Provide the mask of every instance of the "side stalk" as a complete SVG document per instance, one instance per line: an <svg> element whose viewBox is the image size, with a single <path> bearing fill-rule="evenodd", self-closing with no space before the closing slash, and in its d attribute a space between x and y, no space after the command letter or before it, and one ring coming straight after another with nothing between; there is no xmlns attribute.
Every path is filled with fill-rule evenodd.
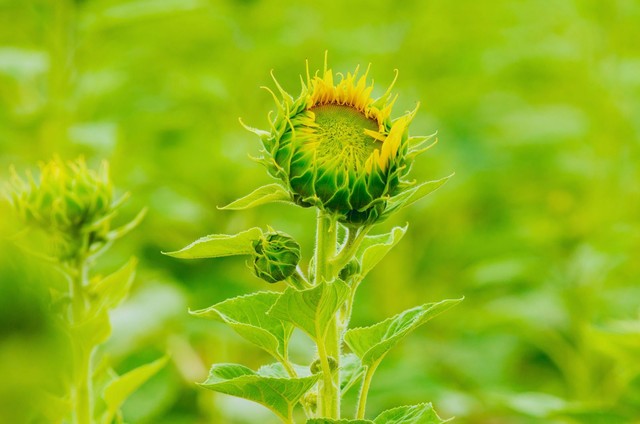
<svg viewBox="0 0 640 424"><path fill-rule="evenodd" d="M375 372L380 362L374 364L366 370L360 392L358 398L358 404L356 412L356 419L364 419L367 399L369 390L373 375Z"/></svg>

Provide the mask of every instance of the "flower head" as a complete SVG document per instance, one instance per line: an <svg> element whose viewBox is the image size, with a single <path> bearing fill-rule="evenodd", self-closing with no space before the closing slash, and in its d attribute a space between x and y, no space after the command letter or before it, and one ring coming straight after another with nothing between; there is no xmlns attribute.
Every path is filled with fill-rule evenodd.
<svg viewBox="0 0 640 424"><path fill-rule="evenodd" d="M11 196L13 205L22 221L28 225L41 228L52 236L59 257L66 258L74 256L82 249L89 249L92 245L106 242L107 234L110 230L109 221L113 207L113 189L109 179L107 166L104 162L99 172L88 169L84 160L80 159L72 162L64 162L58 159L40 165L40 176L36 178L28 172L26 181L22 179L13 171Z"/></svg>
<svg viewBox="0 0 640 424"><path fill-rule="evenodd" d="M380 98L372 99L373 83L368 82L368 68L361 76L358 67L353 73L335 74L327 65L325 56L324 70L311 76L307 67L306 80L302 80L302 91L296 100L287 93L274 78L281 100L272 91L277 107L277 114L270 114L270 131L251 130L261 137L266 155L262 160L272 175L282 180L291 192L292 200L303 206L314 206L336 215L340 221L348 225L358 225L375 222L383 213L390 198L399 194L408 184L401 179L408 173L414 155L409 146L414 139L408 136L408 127L416 111L409 112L395 119L390 119L395 98L391 98L391 86Z"/></svg>

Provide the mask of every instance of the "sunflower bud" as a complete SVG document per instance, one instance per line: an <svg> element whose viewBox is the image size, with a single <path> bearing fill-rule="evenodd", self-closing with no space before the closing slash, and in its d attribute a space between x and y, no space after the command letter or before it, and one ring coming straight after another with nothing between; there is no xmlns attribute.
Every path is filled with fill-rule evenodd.
<svg viewBox="0 0 640 424"><path fill-rule="evenodd" d="M271 128L269 132L254 130L261 137L266 155L262 160L271 174L280 179L288 186L293 200L301 206L314 206L336 215L340 222L352 226L376 222L384 212L389 199L400 194L407 182L402 179L409 171L413 157L409 150L408 126L416 112L412 111L392 121L390 116L393 103L390 92L393 85L378 99L372 99L373 84L367 81L368 68L363 76L358 76L358 67L354 72L336 76L327 66L325 57L324 70L311 76L307 68L307 78L302 83L302 92L297 99L286 93L276 81L282 100L273 93L278 109L270 120Z"/></svg>
<svg viewBox="0 0 640 424"><path fill-rule="evenodd" d="M265 234L259 239L253 242L253 246L255 251L253 265L256 276L270 283L275 283L286 279L295 273L298 264L300 260L300 245L290 236L281 232L270 232Z"/></svg>
<svg viewBox="0 0 640 424"><path fill-rule="evenodd" d="M54 254L61 259L67 259L75 256L82 250L88 250L93 244L106 242L106 238L109 231L109 217L112 211L113 190L109 180L105 162L99 172L88 169L83 159L65 163L58 158L40 166L40 174L38 180L28 173L26 182L13 171L11 199L19 217L28 225L41 228L52 236L55 248Z"/></svg>
<svg viewBox="0 0 640 424"><path fill-rule="evenodd" d="M344 266L339 272L339 278L345 282L355 275L360 272L361 268L360 264L357 259L353 259Z"/></svg>

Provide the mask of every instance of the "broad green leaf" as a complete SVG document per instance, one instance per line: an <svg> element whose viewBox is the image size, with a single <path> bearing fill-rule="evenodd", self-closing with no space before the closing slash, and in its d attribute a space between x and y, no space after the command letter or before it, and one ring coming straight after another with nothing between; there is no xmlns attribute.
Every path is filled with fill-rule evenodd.
<svg viewBox="0 0 640 424"><path fill-rule="evenodd" d="M269 408L280 417L284 419L289 416L289 411L308 390L312 388L320 377L320 374L301 378L279 378L261 375L244 366L235 364L217 364L211 368L208 379L200 385L208 389L218 392L247 399L261 404Z"/></svg>
<svg viewBox="0 0 640 424"><path fill-rule="evenodd" d="M268 315L281 320L290 322L316 340L322 339L330 321L349 296L350 287L339 279L332 283L323 282L312 288L300 291L290 287L284 291L269 311Z"/></svg>
<svg viewBox="0 0 640 424"><path fill-rule="evenodd" d="M416 186L408 188L398 195L390 199L386 209L381 218L384 219L391 215L395 211L411 205L436 190L448 181L454 174L448 176L438 180L424 182Z"/></svg>
<svg viewBox="0 0 640 424"><path fill-rule="evenodd" d="M317 418L313 418L306 421L306 424L374 424L374 422L370 420L362 419L339 419Z"/></svg>
<svg viewBox="0 0 640 424"><path fill-rule="evenodd" d="M364 369L358 356L352 353L341 355L340 364L340 390L342 396L362 378L364 371Z"/></svg>
<svg viewBox="0 0 640 424"><path fill-rule="evenodd" d="M109 424L127 398L136 390L165 366L169 358L165 356L157 360L134 369L120 376L105 387L103 398L107 406L107 410L103 417L103 424Z"/></svg>
<svg viewBox="0 0 640 424"><path fill-rule="evenodd" d="M264 365L258 369L257 374L266 377L289 378L290 376L282 363L278 362L272 364ZM312 375L309 366L305 366L296 364L291 364L291 365L295 372L297 377L306 377Z"/></svg>
<svg viewBox="0 0 640 424"><path fill-rule="evenodd" d="M379 323L369 327L350 329L345 333L344 340L353 352L361 359L364 366L370 367L382 359L387 352L412 331L442 312L461 302L464 298L444 300L440 302L427 304L410 309Z"/></svg>
<svg viewBox="0 0 640 424"><path fill-rule="evenodd" d="M90 295L93 300L92 305L92 310L94 314L98 314L116 307L128 294L135 277L135 272L137 263L137 259L131 258L128 263L115 272L99 280L91 285L90 290Z"/></svg>
<svg viewBox="0 0 640 424"><path fill-rule="evenodd" d="M364 239L359 249L358 257L361 263L360 280L364 278L403 237L408 227L406 224L404 227L394 227L389 233L380 235L368 236Z"/></svg>
<svg viewBox="0 0 640 424"><path fill-rule="evenodd" d="M417 405L396 407L383 412L374 420L374 424L441 424L450 420L442 420L437 414L430 403L425 403Z"/></svg>
<svg viewBox="0 0 640 424"><path fill-rule="evenodd" d="M190 312L195 316L214 319L227 324L235 330L240 336L264 349L276 358L284 358L287 344L293 330L293 325L289 322L280 320L267 314L268 310L276 303L281 293L271 292L257 292L257 293L225 300L206 309Z"/></svg>
<svg viewBox="0 0 640 424"><path fill-rule="evenodd" d="M225 206L218 208L224 210L243 210L270 203L277 202L291 202L291 195L286 189L279 184L275 183L263 186L255 190L249 194Z"/></svg>
<svg viewBox="0 0 640 424"><path fill-rule="evenodd" d="M254 253L252 242L262 237L262 229L255 227L234 235L214 234L199 239L182 249L174 252L162 252L165 254L172 257L188 259L201 258L212 258L237 255L246 255Z"/></svg>

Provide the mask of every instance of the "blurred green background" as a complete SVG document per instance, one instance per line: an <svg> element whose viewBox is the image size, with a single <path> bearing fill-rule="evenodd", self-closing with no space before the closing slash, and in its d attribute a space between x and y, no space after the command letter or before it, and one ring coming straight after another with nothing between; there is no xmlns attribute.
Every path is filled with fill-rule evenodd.
<svg viewBox="0 0 640 424"><path fill-rule="evenodd" d="M189 317L186 309L206 307L225 298L268 288L248 271L242 259L185 262L161 256L205 234L234 232L267 224L296 236L308 256L312 249L314 211L275 205L239 213L215 209L269 181L265 171L247 157L259 153L259 140L239 125L238 116L252 126L265 127L273 99L259 86L272 86L271 68L286 89L297 94L305 59L319 69L326 49L333 70L346 72L371 62L377 95L382 94L399 68L397 114L422 104L412 127L412 134L439 133L440 143L418 161L413 174L419 181L457 174L445 187L381 227L411 223L405 239L370 276L359 292L353 324L368 325L416 304L465 295L464 303L425 326L392 352L374 379L368 411L371 416L393 405L431 401L443 417L456 417L456 423L640 423L640 175L640 4L635 0L479 1L318 2L199 0L0 0L0 179L7 179L11 163L21 171L57 154L68 160L83 154L93 166L108 158L116 187L132 193L123 222L147 205L150 212L142 225L113 248L99 265L108 273L134 254L141 262L133 296L113 314L114 335L104 350L122 372L170 351L173 363L136 393L125 406L125 416L130 423L274 423L265 408L197 388L212 362L239 362L254 368L270 360L222 325ZM46 287L53 277L49 269L15 248L10 238L19 230L5 201L0 210L0 415L8 423L20 423L42 387L47 388L69 355L47 305ZM293 347L294 359L312 355L302 337Z"/></svg>

